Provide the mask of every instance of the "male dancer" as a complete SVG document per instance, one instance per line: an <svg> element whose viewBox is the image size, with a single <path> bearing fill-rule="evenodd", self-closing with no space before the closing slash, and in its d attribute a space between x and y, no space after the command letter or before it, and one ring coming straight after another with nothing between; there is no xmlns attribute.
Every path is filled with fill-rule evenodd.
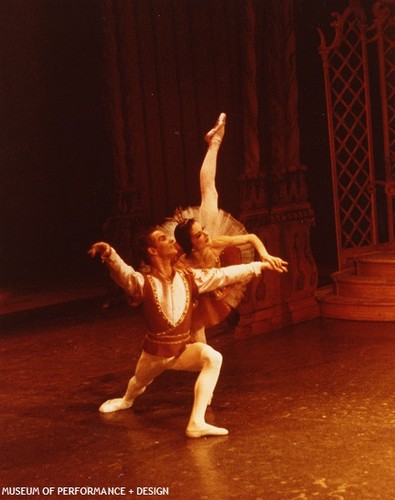
<svg viewBox="0 0 395 500"><path fill-rule="evenodd" d="M160 228L155 227L147 230L139 239L139 247L142 259L152 268L148 274L142 274L126 264L109 244L104 242L95 243L88 252L92 256L99 254L109 268L112 278L132 296L134 301L142 304L142 311L146 321L147 329L143 343L143 350L137 364L134 376L130 379L125 395L121 398L109 400L102 404L99 411L106 413L130 408L138 395L142 394L150 383L165 370L199 371L194 390L194 403L186 431L186 436L192 438L227 435L229 430L208 424L205 420L205 413L218 379L222 362L222 355L210 346L199 342L189 344L190 336L191 316L198 294L213 290L241 280L251 279L259 275L264 268L271 269L271 264L264 262L256 262L223 268L180 270L176 270L173 265L177 252L174 240L168 238Z"/></svg>

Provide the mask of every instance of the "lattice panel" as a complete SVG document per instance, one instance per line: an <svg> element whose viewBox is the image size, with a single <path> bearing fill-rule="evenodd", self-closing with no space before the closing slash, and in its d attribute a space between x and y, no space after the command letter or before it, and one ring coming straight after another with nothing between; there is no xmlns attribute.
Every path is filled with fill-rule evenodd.
<svg viewBox="0 0 395 500"><path fill-rule="evenodd" d="M376 3L373 8L374 20L372 28L373 35L372 40L377 45L377 49L379 65L379 73L381 93L383 133L383 140L385 164L385 182L379 182L379 184L384 184L387 203L387 225L388 241L391 242L395 239L395 186L395 0L384 0Z"/></svg>
<svg viewBox="0 0 395 500"><path fill-rule="evenodd" d="M322 34L320 52L323 57L326 88L334 197L339 254L348 249L375 245L377 239L376 228L376 213L374 192L372 188L374 181L372 154L372 139L369 88L366 51L366 31L363 12L355 3L353 7L349 7L342 16L335 14L336 20L332 23L336 31L335 39L331 46L327 46Z"/></svg>
<svg viewBox="0 0 395 500"><path fill-rule="evenodd" d="M383 52L384 68L384 75L381 76L384 78L385 89L387 122L384 128L384 134L387 134L388 140L388 151L385 152L387 160L386 163L386 180L387 184L386 193L387 197L388 225L388 234L390 242L394 240L395 227L394 223L395 217L395 125L395 22L394 15L395 7L393 3L389 8L389 15L388 22L385 23L383 31L383 42L381 47Z"/></svg>
<svg viewBox="0 0 395 500"><path fill-rule="evenodd" d="M388 170L388 180L395 181L395 20L394 16L395 6L392 4L390 15L388 22L384 25L383 36L384 67L385 71L384 79L386 94L386 100L388 119L389 153Z"/></svg>

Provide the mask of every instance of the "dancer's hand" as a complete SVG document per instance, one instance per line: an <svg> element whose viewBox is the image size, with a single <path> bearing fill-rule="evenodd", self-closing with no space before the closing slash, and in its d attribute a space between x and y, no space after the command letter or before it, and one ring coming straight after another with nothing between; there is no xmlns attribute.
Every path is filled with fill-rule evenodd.
<svg viewBox="0 0 395 500"><path fill-rule="evenodd" d="M268 263L269 269L282 273L285 272L288 272L288 262L285 261L278 257L272 256L270 254L266 254L268 255L261 256L262 262Z"/></svg>
<svg viewBox="0 0 395 500"><path fill-rule="evenodd" d="M92 257L96 257L94 256L99 255L101 257L102 261L111 255L111 247L108 243L104 242L98 242L93 244L91 248L89 249L88 254Z"/></svg>

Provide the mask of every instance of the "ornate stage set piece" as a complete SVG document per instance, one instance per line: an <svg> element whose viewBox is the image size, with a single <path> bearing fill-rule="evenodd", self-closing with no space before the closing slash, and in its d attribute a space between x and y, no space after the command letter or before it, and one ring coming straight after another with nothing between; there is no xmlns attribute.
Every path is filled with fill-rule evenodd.
<svg viewBox="0 0 395 500"><path fill-rule="evenodd" d="M329 45L320 30L321 44L319 50L322 57L324 70L336 227L338 261L339 271L333 274L333 289L321 291L318 295L322 316L329 317L363 320L395 321L395 242L394 238L395 152L395 0L379 1L374 4L372 25L368 26L365 12L357 0L350 0L349 6L342 14L334 13L332 25L336 34ZM379 90L380 110L371 105L375 88Z"/></svg>
<svg viewBox="0 0 395 500"><path fill-rule="evenodd" d="M319 306L316 299L317 271L310 247L310 229L314 219L313 211L307 199L305 168L299 161L298 93L295 62L295 24L293 0L258 2L252 0L215 2L159 2L155 11L148 2L110 2L103 0L104 27L103 48L105 58L104 75L104 97L108 112L108 129L113 138L113 158L115 197L114 212L107 221L108 239L128 261L133 233L148 222L160 222L178 206L199 204L199 170L205 152L203 137L221 110L228 114L228 123L218 162L217 184L221 208L228 210L263 240L271 254L280 256L289 262L289 274L267 273L252 283L240 308L241 321L235 332L236 338L244 338L319 316Z"/></svg>
<svg viewBox="0 0 395 500"><path fill-rule="evenodd" d="M266 20L262 30L266 35L262 43L262 60L256 59L256 46L255 13L250 2L246 2L244 29L243 59L246 63L243 73L243 107L245 114L243 121L244 150L244 170L241 177L241 212L239 217L249 231L257 234L265 243L273 255L279 255L290 263L288 276L268 272L259 280L254 281L248 289L245 299L239 308L241 314L240 323L235 330L236 339L259 334L319 316L319 312L314 294L317 286L317 270L310 246L310 230L314 220L313 211L307 199L307 188L305 178L306 166L300 165L299 150L298 93L295 59L295 20L292 2L274 2L262 17ZM263 79L260 83L267 91L261 94L257 88L257 73L259 64L264 66ZM261 114L263 123L261 131L258 126Z"/></svg>

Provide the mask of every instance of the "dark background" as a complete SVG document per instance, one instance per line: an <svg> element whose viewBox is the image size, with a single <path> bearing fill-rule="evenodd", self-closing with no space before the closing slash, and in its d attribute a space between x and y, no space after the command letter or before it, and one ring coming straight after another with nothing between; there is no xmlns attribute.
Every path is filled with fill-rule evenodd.
<svg viewBox="0 0 395 500"><path fill-rule="evenodd" d="M0 232L1 252L0 259L1 279L4 284L33 282L41 284L89 278L96 270L85 254L91 243L103 237L103 222L114 209L113 178L110 157L111 143L106 129L102 87L102 23L99 0L0 0L0 111L1 219ZM329 275L336 267L334 228L324 89L317 26L330 35L331 11L342 12L347 5L347 1L295 0L297 22L297 65L299 84L299 115L301 139L301 163L308 166L307 177L310 201L316 213L316 224L312 231L312 248L322 276ZM373 1L360 2L370 12Z"/></svg>

